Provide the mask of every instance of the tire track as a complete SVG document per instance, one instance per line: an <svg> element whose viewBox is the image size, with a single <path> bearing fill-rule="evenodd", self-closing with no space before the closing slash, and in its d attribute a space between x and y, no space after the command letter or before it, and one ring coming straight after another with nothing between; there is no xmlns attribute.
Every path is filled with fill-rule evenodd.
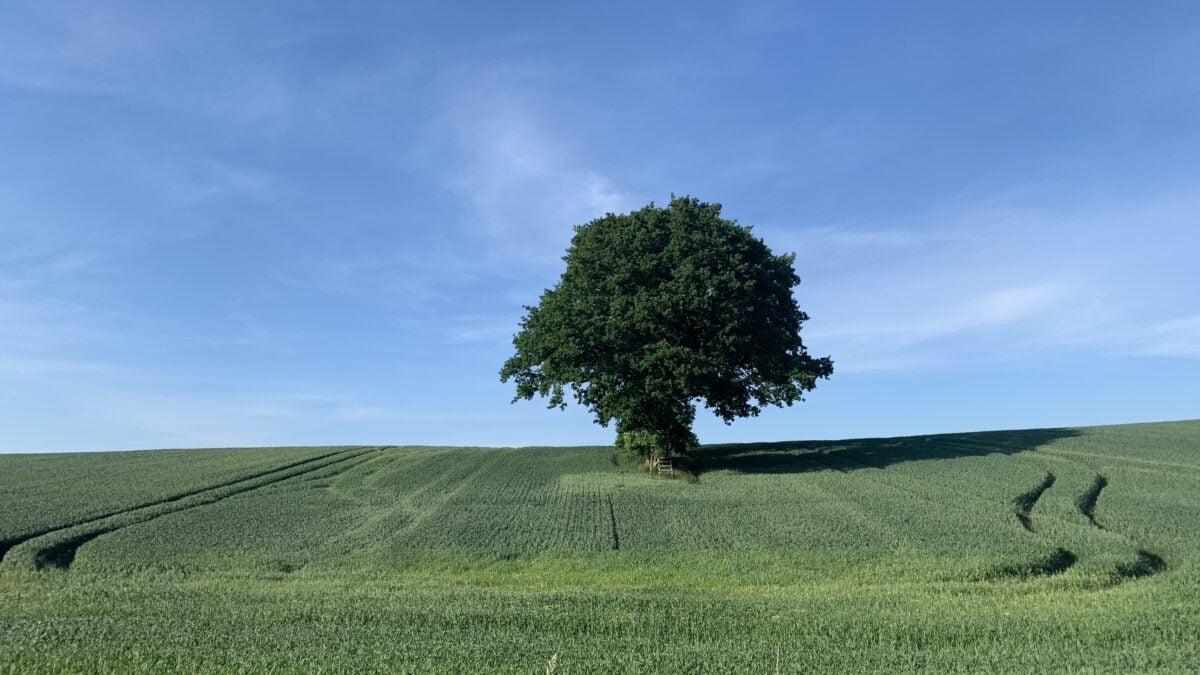
<svg viewBox="0 0 1200 675"><path fill-rule="evenodd" d="M204 490L194 491L189 495L156 502L142 508L125 510L108 517L88 520L73 526L56 529L20 542L21 548L12 547L3 562L4 566L39 570L49 568L69 569L79 548L95 538L135 524L146 522L167 515L218 502L228 498L315 472L362 457L380 452L378 447L355 453L359 448L325 455L321 457L296 463ZM346 471L362 462L356 462L340 468Z"/></svg>
<svg viewBox="0 0 1200 675"><path fill-rule="evenodd" d="M1118 582L1131 580L1149 576L1166 571L1168 566L1163 558L1145 549L1138 549L1138 558L1135 562L1118 565L1116 569L1118 577Z"/></svg>
<svg viewBox="0 0 1200 675"><path fill-rule="evenodd" d="M1124 537L1138 546L1137 559L1131 562L1117 565L1112 579L1113 585L1132 580L1150 576L1166 571L1169 566L1162 557L1144 547L1138 542L1128 537ZM1089 489L1076 500L1076 504L1082 514L1098 529L1109 531L1096 518L1095 512L1101 492L1110 483L1105 475L1098 473Z"/></svg>
<svg viewBox="0 0 1200 675"><path fill-rule="evenodd" d="M180 503L178 508L162 509L151 507L146 514L122 514L128 517L116 523L107 524L95 530L86 531L36 551L34 562L36 569L56 568L69 569L80 547L98 537L132 525L143 523L167 515L219 502L230 497L279 484L297 477L324 470L328 468L376 452L369 449L367 452L339 458L314 467L309 467L283 475L279 475L233 486L218 494L195 495L186 506ZM339 468L332 476L357 466L361 461Z"/></svg>
<svg viewBox="0 0 1200 675"><path fill-rule="evenodd" d="M1078 558L1074 553L1060 546L1047 557L1027 564L1002 567L992 570L986 575L985 580L993 581L1013 578L1024 579L1056 575L1065 572L1077 562Z"/></svg>
<svg viewBox="0 0 1200 675"><path fill-rule="evenodd" d="M1077 563L1078 557L1074 552L1059 546L1045 557L1022 564L1017 564L994 568L983 574L981 581L995 581L1014 578L1023 579L1051 576L1063 573ZM1036 533L1032 518L1033 509L1041 495L1055 483L1057 479L1052 473L1048 472L1040 484L1013 500L1017 518L1025 529L1031 533ZM891 484L890 482L872 478L866 478L875 483L909 495L938 507L941 503L926 496L915 490ZM884 467L853 457L846 456L840 459L867 468L886 470ZM970 499L961 499L959 504L967 514L982 512L982 505L973 505ZM821 463L844 472L845 470L823 460L817 460Z"/></svg>
<svg viewBox="0 0 1200 675"><path fill-rule="evenodd" d="M1076 564L1078 557L1074 552L1060 546L1047 557L1024 564L1001 567L993 570L986 576L987 580L1012 579L1027 579L1062 574ZM1053 473L1047 472L1042 482L1038 485L1015 498L1013 504L1016 517L1024 529L1033 535L1037 533L1033 518L1033 511L1042 495L1055 484L1057 478Z"/></svg>
<svg viewBox="0 0 1200 675"><path fill-rule="evenodd" d="M231 486L278 472L316 462L363 448L358 447L333 452L240 476L227 481L181 492L159 500L149 501L125 508L112 510L102 514L74 522L38 530L0 541L0 562L3 562L6 555L11 549L33 539L68 529L102 521L114 517L144 509L180 501L203 493Z"/></svg>
<svg viewBox="0 0 1200 675"><path fill-rule="evenodd" d="M866 504L856 496L854 491L834 490L811 483L809 487L822 493L826 501L837 504L846 517L865 529L875 531L874 535L881 540L893 541L896 536L892 529L875 515L871 506ZM791 456L812 465L811 473L834 472L848 478L852 472L844 467L837 465L826 449L807 449ZM905 492L898 488L865 476L866 480L900 492Z"/></svg>
<svg viewBox="0 0 1200 675"><path fill-rule="evenodd" d="M389 518L400 516L404 521L386 535L394 541L399 541L417 534L459 495L473 487L475 479L485 474L512 452L513 448L498 448L487 451L481 462L472 466L464 465L465 471L459 474L457 466L450 466L436 477L394 500L391 508L381 510L341 536L344 538ZM442 463L444 455L440 453L423 458L425 462Z"/></svg>
<svg viewBox="0 0 1200 675"><path fill-rule="evenodd" d="M612 496L608 494L607 498L611 529L612 545L612 550L616 551L620 549L620 542L618 528Z"/></svg>
<svg viewBox="0 0 1200 675"><path fill-rule="evenodd" d="M349 466L336 468L333 472L321 473L320 468L328 468L328 464L313 471L311 475L307 475L301 483L310 488L317 487L329 489L333 483L323 483L348 472L352 469L378 460L385 457L385 451L394 449L398 446L381 446L376 448L377 452L362 453L354 456L362 459ZM366 475L372 475L376 471L370 471Z"/></svg>
<svg viewBox="0 0 1200 675"><path fill-rule="evenodd" d="M1106 463L1129 464L1142 468L1168 471L1176 471L1180 469L1200 471L1200 465L1152 460L1142 458L1072 450L1059 449L1055 448L1039 451L1053 455L1067 455L1103 459Z"/></svg>
<svg viewBox="0 0 1200 675"><path fill-rule="evenodd" d="M886 468L840 453L836 454L826 451L816 451L805 456L810 462L827 470L834 470L853 481L863 480L885 489L896 496L905 496L926 505L925 511L935 513L944 508L947 502L929 496L911 487L894 484L862 469L873 469L886 474ZM891 541L899 542L902 535L897 531L897 524L890 519L878 513L877 506L865 504L860 500L840 493L836 497L847 504L853 503L861 509L865 519L870 517L870 522L887 534ZM982 503L976 503L959 495L956 504L963 512L972 516L983 511ZM839 463L847 465L839 467Z"/></svg>
<svg viewBox="0 0 1200 675"><path fill-rule="evenodd" d="M884 486L894 491L903 493L930 504L937 508L944 508L944 500L930 496L924 492L909 486L898 485L893 482L869 476L863 476L868 480L876 484ZM961 493L955 495L956 505L961 508L964 512L974 514L989 512L994 508L994 504L988 501L977 499ZM838 461L856 465L863 468L877 470L883 473L887 472L887 467L847 455L839 456ZM844 474L851 474L850 470L836 466L831 462L824 460L814 460L829 468L834 469ZM912 479L915 484L930 485L927 481ZM832 459L832 455L826 454L825 458Z"/></svg>
<svg viewBox="0 0 1200 675"><path fill-rule="evenodd" d="M1017 497L1014 501L1015 514L1022 526L1031 533L1036 533L1032 517L1036 503L1045 491L1055 484L1056 478L1054 474L1047 473L1041 484Z"/></svg>
<svg viewBox="0 0 1200 675"><path fill-rule="evenodd" d="M1106 529L1096 520L1095 509L1101 492L1108 484L1107 478L1102 474L1097 474L1092 484L1087 491L1075 501L1081 513L1086 516L1093 526L1099 529Z"/></svg>

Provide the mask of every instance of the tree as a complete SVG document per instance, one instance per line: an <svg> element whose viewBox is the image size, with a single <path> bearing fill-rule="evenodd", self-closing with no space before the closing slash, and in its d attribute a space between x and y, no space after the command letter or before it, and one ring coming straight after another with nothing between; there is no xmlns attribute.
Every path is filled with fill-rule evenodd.
<svg viewBox="0 0 1200 675"><path fill-rule="evenodd" d="M650 205L628 214L609 214L578 227L564 258L567 267L556 285L542 294L538 306L529 307L513 340L516 352L500 369L501 381L515 381L515 402L538 395L549 398L549 407L565 408L567 391L605 427L615 419L619 444L644 456L685 452L697 443L691 428L699 402L729 424L736 418L758 415L765 406L790 406L832 373L831 359L810 357L798 333L808 317L797 305L791 291L800 281L793 268L794 254L776 255L746 227L720 217L721 206L674 195L666 209Z"/></svg>

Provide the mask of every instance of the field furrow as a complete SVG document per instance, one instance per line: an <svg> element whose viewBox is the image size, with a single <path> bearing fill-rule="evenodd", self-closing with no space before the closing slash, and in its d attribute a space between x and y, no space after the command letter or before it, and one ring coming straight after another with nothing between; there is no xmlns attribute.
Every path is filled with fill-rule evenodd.
<svg viewBox="0 0 1200 675"><path fill-rule="evenodd" d="M29 540L71 528L87 525L140 510L176 502L211 491L233 486L243 482L274 474L281 471L310 464L346 452L339 450L259 471L239 476L233 479L212 485L208 485L186 490L166 497L107 512L62 525L57 525L23 533L0 540L0 563L2 563L9 550Z"/></svg>
<svg viewBox="0 0 1200 675"><path fill-rule="evenodd" d="M609 514L611 527L612 544L612 548L614 551L620 549L620 541L618 525L616 514L611 495L606 497Z"/></svg>
<svg viewBox="0 0 1200 675"><path fill-rule="evenodd" d="M1014 505L1017 519L1026 530L1032 533L1037 532L1033 520L1033 510L1039 498L1055 484L1056 476L1048 472L1042 482L1038 485L1014 499Z"/></svg>
<svg viewBox="0 0 1200 675"><path fill-rule="evenodd" d="M1095 527L1101 529L1105 529L1101 523L1097 520L1095 511L1101 491L1107 486L1108 482L1106 477L1101 474L1097 474L1092 484L1085 493L1081 495L1077 501L1080 511L1091 523Z"/></svg>
<svg viewBox="0 0 1200 675"><path fill-rule="evenodd" d="M9 567L21 567L37 569L53 568L66 569L71 566L80 547L96 538L134 524L146 522L170 513L191 509L326 468L375 451L367 449L365 453L345 451L328 454L316 459L298 462L232 482L154 503L135 509L125 510L104 518L93 519L68 527L49 531L21 541L12 546L0 564Z"/></svg>

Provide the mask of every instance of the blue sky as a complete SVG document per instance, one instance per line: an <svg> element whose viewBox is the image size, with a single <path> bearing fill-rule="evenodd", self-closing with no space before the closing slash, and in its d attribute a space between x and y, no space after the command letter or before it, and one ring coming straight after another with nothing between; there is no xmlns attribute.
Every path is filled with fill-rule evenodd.
<svg viewBox="0 0 1200 675"><path fill-rule="evenodd" d="M824 438L1200 418L1200 7L1193 3L852 3L507 4L289 3L9 2L0 30L0 451L338 443L517 444L608 443L613 437L578 408L550 412L537 402L510 405L511 389L496 377L523 309L558 277L572 225L685 193L724 204L725 215L752 226L776 252L795 251L808 349L835 359L835 374L799 405L726 426L702 411L696 429L703 442Z"/></svg>

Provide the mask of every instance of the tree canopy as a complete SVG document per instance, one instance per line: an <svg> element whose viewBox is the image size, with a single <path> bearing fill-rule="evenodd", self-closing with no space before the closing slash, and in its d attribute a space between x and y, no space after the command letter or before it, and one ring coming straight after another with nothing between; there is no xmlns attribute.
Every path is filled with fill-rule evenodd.
<svg viewBox="0 0 1200 675"><path fill-rule="evenodd" d="M501 381L515 381L516 400L547 396L550 407L565 408L568 394L594 414L598 424L617 423L618 441L632 435L652 441L639 445L641 453L684 451L696 442L691 428L699 402L728 424L738 417L757 416L765 406L790 406L832 373L832 360L808 355L799 334L807 315L798 307L791 290L801 282L793 267L794 254L776 255L747 227L721 217L721 205L687 197L673 197L665 209L652 204L627 214L609 214L575 228L561 279L527 310L513 341L516 350L500 370Z"/></svg>

